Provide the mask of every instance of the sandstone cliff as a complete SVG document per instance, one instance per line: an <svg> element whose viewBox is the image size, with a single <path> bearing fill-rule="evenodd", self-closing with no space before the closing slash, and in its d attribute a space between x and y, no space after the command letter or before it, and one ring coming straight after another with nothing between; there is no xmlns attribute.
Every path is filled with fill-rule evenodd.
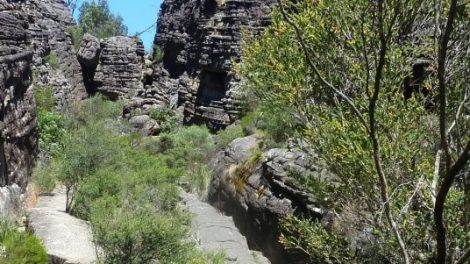
<svg viewBox="0 0 470 264"><path fill-rule="evenodd" d="M241 55L241 46L244 31L250 34L258 34L270 21L269 17L274 0L205 0L201 1L191 0L165 0L162 5L158 22L158 28L154 43L164 53L162 65L163 69L155 70L154 81L158 84L157 88L164 92L170 97L178 94L178 104L184 106L185 123L207 123L216 129L230 124L237 118L240 108L240 103L237 99L236 91L237 77L232 70L232 61L238 61Z"/></svg>
<svg viewBox="0 0 470 264"><path fill-rule="evenodd" d="M31 63L33 56L28 35L28 20L15 1L0 0L0 120L0 215L13 213L17 212L21 205L21 192L25 189L32 171L33 159L37 149L37 127L35 103L33 95Z"/></svg>
<svg viewBox="0 0 470 264"><path fill-rule="evenodd" d="M69 9L64 0L23 0L20 5L23 12L27 17L29 25L28 33L30 34L32 46L34 53L34 65L37 69L38 73L38 82L42 85L53 85L59 105L63 105L68 101L79 100L84 98L87 94L84 84L82 71L75 54L71 38L68 32L70 27L75 25ZM51 69L51 67L47 67L44 57L53 53L58 59L59 69Z"/></svg>

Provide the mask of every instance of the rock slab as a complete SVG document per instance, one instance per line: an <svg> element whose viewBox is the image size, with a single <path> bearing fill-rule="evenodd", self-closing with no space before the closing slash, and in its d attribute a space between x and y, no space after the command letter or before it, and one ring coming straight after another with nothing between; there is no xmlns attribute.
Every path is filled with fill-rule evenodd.
<svg viewBox="0 0 470 264"><path fill-rule="evenodd" d="M255 135L236 139L225 150L218 153L215 161L212 180L209 192L209 200L212 205L234 218L236 225L249 240L250 244L254 244L275 264L291 263L300 264L306 263L306 256L300 253L286 251L279 242L279 221L285 214L292 214L300 216L306 216L324 221L330 213L329 209L322 207L319 198L307 190L302 183L302 179L312 178L329 182L334 181L335 176L318 166L315 154L304 152L294 146L284 149L272 149L265 152L254 162L247 162L253 159L252 153L259 145L260 139Z"/></svg>
<svg viewBox="0 0 470 264"><path fill-rule="evenodd" d="M252 264L264 263L269 264L270 262L262 256L254 257L255 253L250 251L245 237L241 235L234 223L232 218L227 216L223 215L210 205L199 200L194 194L190 194L182 191L180 195L183 201L183 208L188 211L193 215L192 226L192 232L200 247L205 250L211 252L215 252L222 250L225 254L225 263Z"/></svg>
<svg viewBox="0 0 470 264"><path fill-rule="evenodd" d="M98 260L95 247L92 241L92 233L90 227L87 222L76 218L65 213L65 190L61 188L57 188L50 196L41 196L38 200L37 208L30 209L27 211L29 228L41 239L53 264L91 264Z"/></svg>

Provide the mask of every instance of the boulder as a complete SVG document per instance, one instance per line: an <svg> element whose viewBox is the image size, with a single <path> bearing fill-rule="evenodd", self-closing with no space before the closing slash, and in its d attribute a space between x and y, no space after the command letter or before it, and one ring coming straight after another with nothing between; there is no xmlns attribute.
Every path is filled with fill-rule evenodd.
<svg viewBox="0 0 470 264"><path fill-rule="evenodd" d="M147 115L140 115L136 116L133 116L129 121L134 132L139 132L144 136L151 136L156 135L160 132L160 128L158 123Z"/></svg>
<svg viewBox="0 0 470 264"><path fill-rule="evenodd" d="M57 61L59 65L59 69L51 69L50 72L56 72L51 78L65 79L68 84L61 86L57 86L53 85L56 95L60 95L59 104L64 104L68 101L76 101L81 100L87 97L87 91L84 84L82 69L77 59L69 30L76 26L68 6L63 0L23 0L21 1L15 1L20 8L22 13L27 15L29 26L27 30L31 38L31 46L34 52L33 62L35 67L39 67L46 64L46 56L56 57Z"/></svg>
<svg viewBox="0 0 470 264"><path fill-rule="evenodd" d="M134 97L143 90L144 86L142 81L144 68L144 47L142 41L136 37L122 36L118 36L105 39L101 42L101 50L99 62L93 81L96 90L111 99L130 99Z"/></svg>
<svg viewBox="0 0 470 264"><path fill-rule="evenodd" d="M209 192L209 201L216 207L234 218L235 222L242 232L248 239L250 244L254 244L274 263L306 263L306 256L298 252L287 252L279 243L279 221L285 214L292 214L319 219L331 214L328 208L322 208L320 200L307 190L301 183L305 177L312 177L319 180L330 181L335 181L337 177L315 165L316 157L313 153L307 153L296 148L282 149L272 149L265 152L260 156L251 154L258 146L259 140L255 135L234 140L225 150L218 153L215 161L212 179Z"/></svg>
<svg viewBox="0 0 470 264"><path fill-rule="evenodd" d="M100 48L100 43L98 39L90 34L86 33L83 37L77 55L78 60L82 66L86 70L94 72L99 62Z"/></svg>

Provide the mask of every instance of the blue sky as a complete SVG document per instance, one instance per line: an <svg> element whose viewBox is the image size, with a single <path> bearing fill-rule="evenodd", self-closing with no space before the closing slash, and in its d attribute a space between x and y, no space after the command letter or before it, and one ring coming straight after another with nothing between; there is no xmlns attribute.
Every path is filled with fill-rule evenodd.
<svg viewBox="0 0 470 264"><path fill-rule="evenodd" d="M161 4L163 0L108 0L109 6L112 12L123 17L125 25L127 26L129 35L133 35L134 33L143 31L157 21L157 17ZM153 40L156 32L156 28L152 28L140 36L144 43L146 50L150 50L152 46ZM85 1L93 1L91 0L79 0L80 4ZM78 15L78 9L75 13L76 18Z"/></svg>

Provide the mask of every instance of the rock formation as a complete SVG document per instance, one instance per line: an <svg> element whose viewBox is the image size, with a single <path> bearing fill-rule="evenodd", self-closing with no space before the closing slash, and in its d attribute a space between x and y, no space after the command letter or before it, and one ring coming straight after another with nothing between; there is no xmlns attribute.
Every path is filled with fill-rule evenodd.
<svg viewBox="0 0 470 264"><path fill-rule="evenodd" d="M225 263L261 264L267 264L271 263L259 252L252 252L249 248L245 237L240 234L231 217L226 216L217 211L215 208L208 204L199 200L196 195L181 191L180 196L182 200L181 207L192 215L192 222L191 227L192 233L198 244L202 249L208 252L216 252L222 250L225 254Z"/></svg>
<svg viewBox="0 0 470 264"><path fill-rule="evenodd" d="M220 209L233 217L237 225L248 238L252 248L259 248L274 263L306 263L303 255L295 253L286 252L277 241L279 236L279 229L278 225L280 217L287 214L303 215L326 221L332 216L329 211L321 207L321 203L314 194L308 192L301 183L302 179L312 178L330 182L335 180L335 176L321 169L314 164L315 154L308 154L293 147L289 149L272 149L258 156L251 153L257 148L259 143L256 136L243 137L233 141L226 150L219 153L216 160L209 195L210 202Z"/></svg>
<svg viewBox="0 0 470 264"><path fill-rule="evenodd" d="M144 47L142 41L137 38L126 36L118 36L104 39L101 43L99 62L94 79L94 86L96 90L112 99L129 99L135 97L143 88L142 78L144 65Z"/></svg>
<svg viewBox="0 0 470 264"><path fill-rule="evenodd" d="M89 71L95 71L98 64L99 64L100 48L100 43L98 39L90 34L86 33L83 37L78 51L77 53L77 57L82 67Z"/></svg>
<svg viewBox="0 0 470 264"><path fill-rule="evenodd" d="M39 196L37 207L27 210L28 226L41 240L50 258L50 263L68 263L87 264L96 263L98 259L96 247L93 242L92 232L88 222L74 217L65 212L66 196L65 188L56 188L51 195L45 196Z"/></svg>
<svg viewBox="0 0 470 264"><path fill-rule="evenodd" d="M30 48L30 41L28 35L28 19L24 15L15 1L0 0L0 120L0 215L8 215L12 213L17 213L21 206L22 193L25 189L29 178L32 172L33 159L37 149L37 132L36 109L33 93L31 64L33 57L33 52Z"/></svg>
<svg viewBox="0 0 470 264"><path fill-rule="evenodd" d="M22 0L21 3L21 8L24 14L28 16L29 27L28 31L31 36L32 47L34 51L34 64L38 69L39 76L38 80L41 85L52 85L55 90L55 95L58 100L58 105L64 105L66 101L73 100L79 100L83 98L87 95L83 81L83 75L80 66L76 57L71 38L68 32L71 27L75 25L68 7L64 0ZM60 69L52 69L46 66L46 60L44 59L47 55L56 57Z"/></svg>
<svg viewBox="0 0 470 264"><path fill-rule="evenodd" d="M275 1L271 0L205 0L201 1L191 0L164 0L159 17L157 34L154 42L155 46L163 51L162 69L154 71L154 87L166 93L169 97L178 94L178 104L184 106L185 122L190 123L197 123L204 122L216 129L230 124L237 118L240 108L240 103L237 99L236 86L238 79L232 70L232 61L238 61L241 55L241 47L244 29L251 34L256 34L269 24L271 7Z"/></svg>

